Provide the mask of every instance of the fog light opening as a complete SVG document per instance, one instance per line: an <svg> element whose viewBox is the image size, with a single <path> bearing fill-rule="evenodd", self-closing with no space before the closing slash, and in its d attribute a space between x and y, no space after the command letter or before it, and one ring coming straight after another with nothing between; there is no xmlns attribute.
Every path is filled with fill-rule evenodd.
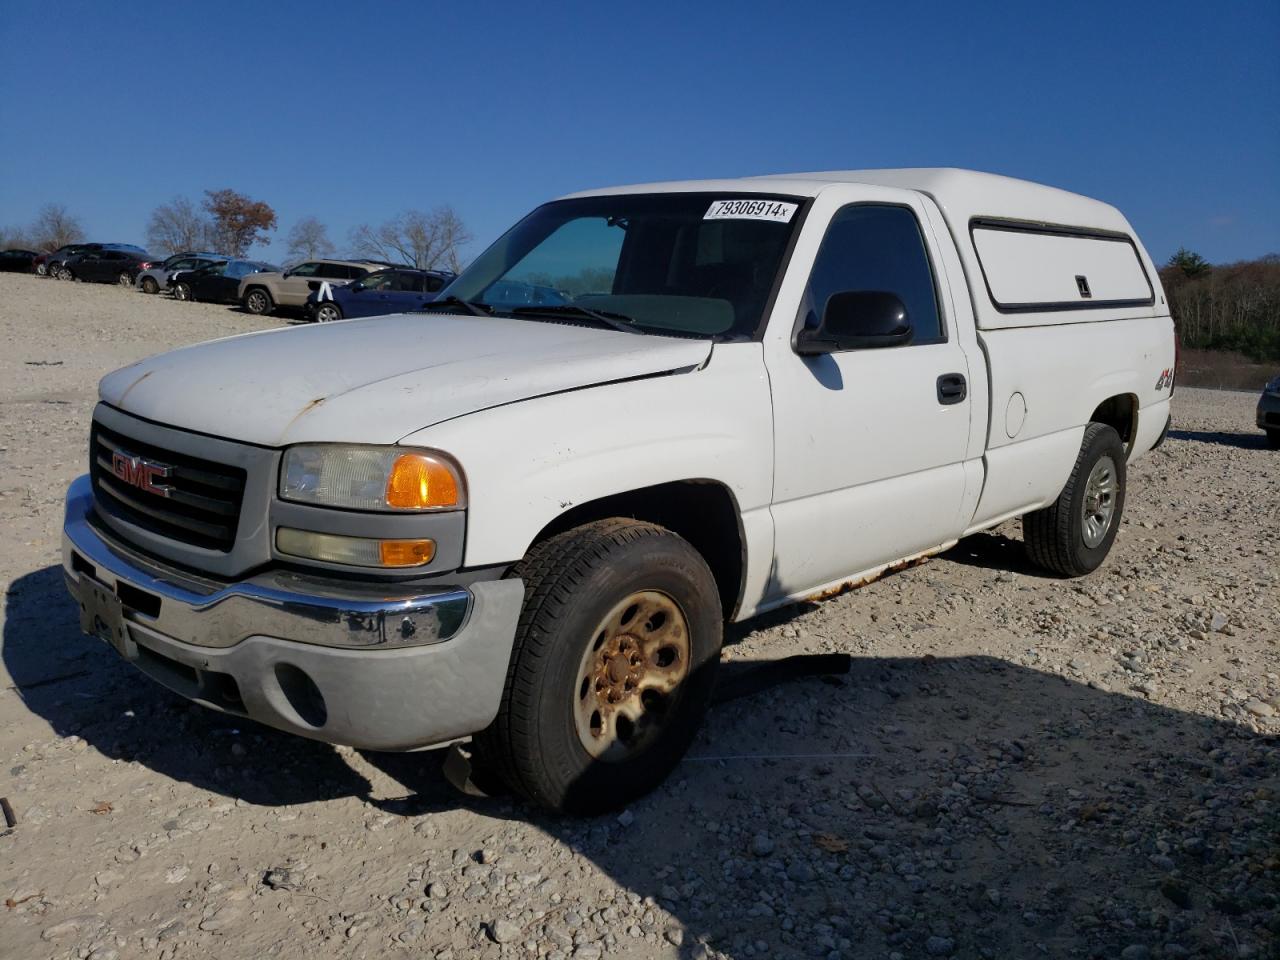
<svg viewBox="0 0 1280 960"><path fill-rule="evenodd" d="M276 663L274 670L277 683L289 704L305 724L317 729L323 727L327 720L327 708L322 694L310 676L297 667L287 663Z"/></svg>

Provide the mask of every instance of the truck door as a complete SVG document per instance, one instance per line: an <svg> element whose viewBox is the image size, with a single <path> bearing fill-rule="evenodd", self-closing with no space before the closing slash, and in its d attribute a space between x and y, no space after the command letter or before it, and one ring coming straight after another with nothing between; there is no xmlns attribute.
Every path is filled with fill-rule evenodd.
<svg viewBox="0 0 1280 960"><path fill-rule="evenodd" d="M779 299L765 341L775 419L775 566L771 597L793 596L832 585L952 540L962 531L971 412L970 365L949 310L941 259L920 197L910 191L843 185L826 190L815 200L793 258L792 272L816 246L811 272ZM832 295L853 291L890 293L903 304L912 336L906 344L887 346L864 344L806 357L796 350L800 328L816 328Z"/></svg>

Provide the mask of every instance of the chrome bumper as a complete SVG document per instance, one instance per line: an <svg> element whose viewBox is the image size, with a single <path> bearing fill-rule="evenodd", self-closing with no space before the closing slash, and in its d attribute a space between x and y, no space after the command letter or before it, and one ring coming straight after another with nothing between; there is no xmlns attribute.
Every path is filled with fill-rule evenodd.
<svg viewBox="0 0 1280 960"><path fill-rule="evenodd" d="M524 590L520 580L500 580L426 591L411 585L355 583L276 570L235 582L211 580L158 563L117 542L95 521L90 478L81 476L68 490L62 550L66 586L79 605L82 629L105 640L148 675L192 700L313 738L373 749L409 749L467 735L485 727L496 714Z"/></svg>

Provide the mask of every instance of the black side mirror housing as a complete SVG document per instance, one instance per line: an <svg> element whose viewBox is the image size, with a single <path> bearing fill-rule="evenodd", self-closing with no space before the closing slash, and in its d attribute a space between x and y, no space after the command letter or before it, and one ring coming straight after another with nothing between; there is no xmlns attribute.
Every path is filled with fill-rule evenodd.
<svg viewBox="0 0 1280 960"><path fill-rule="evenodd" d="M855 350L901 346L911 342L913 333L905 305L895 294L883 291L846 291L831 295L824 307L819 327L802 329L796 337L797 353L808 356Z"/></svg>

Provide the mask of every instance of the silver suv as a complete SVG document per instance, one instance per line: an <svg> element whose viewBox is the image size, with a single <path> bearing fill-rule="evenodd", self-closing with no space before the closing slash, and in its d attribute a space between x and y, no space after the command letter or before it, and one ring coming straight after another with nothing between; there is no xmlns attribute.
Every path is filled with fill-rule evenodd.
<svg viewBox="0 0 1280 960"><path fill-rule="evenodd" d="M368 260L315 260L305 262L282 272L254 274L242 280L237 297L246 311L257 316L271 314L277 307L302 308L309 294L323 282L340 285L362 278L374 270L384 268L385 264Z"/></svg>

